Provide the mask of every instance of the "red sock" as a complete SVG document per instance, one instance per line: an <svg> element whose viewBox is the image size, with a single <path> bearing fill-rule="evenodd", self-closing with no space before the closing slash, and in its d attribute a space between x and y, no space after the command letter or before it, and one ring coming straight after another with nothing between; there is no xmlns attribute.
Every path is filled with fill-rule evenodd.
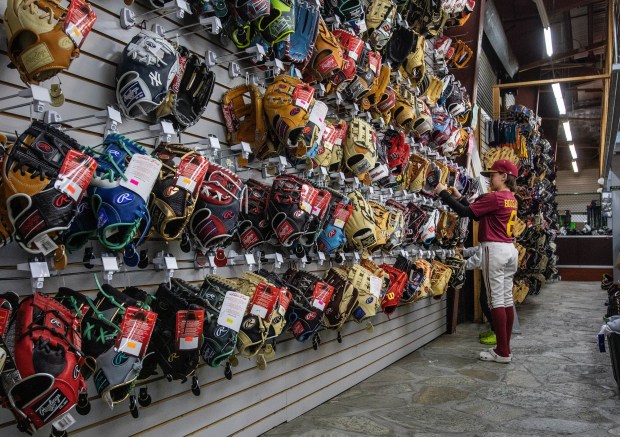
<svg viewBox="0 0 620 437"><path fill-rule="evenodd" d="M510 344L511 335L513 326L514 318L514 307L512 306L508 306L510 307L505 307L506 323L507 348L508 352L511 353Z"/></svg>
<svg viewBox="0 0 620 437"><path fill-rule="evenodd" d="M497 343L495 350L497 354L504 357L508 357L509 353L507 343L507 337L506 326L507 328L506 313L504 307L500 307L498 308L493 308L492 310L493 326L496 337Z"/></svg>

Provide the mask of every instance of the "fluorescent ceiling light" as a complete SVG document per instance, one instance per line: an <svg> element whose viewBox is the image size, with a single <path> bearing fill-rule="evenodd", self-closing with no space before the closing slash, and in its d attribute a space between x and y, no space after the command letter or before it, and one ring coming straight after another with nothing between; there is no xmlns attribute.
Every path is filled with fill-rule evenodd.
<svg viewBox="0 0 620 437"><path fill-rule="evenodd" d="M559 83L552 83L552 88L556 101L560 115L562 115L566 114L566 110L562 95L561 88Z"/></svg>
<svg viewBox="0 0 620 437"><path fill-rule="evenodd" d="M575 160L577 159L576 148L575 150L575 145L571 143L570 145L569 143L569 148L571 155L572 159Z"/></svg>
<svg viewBox="0 0 620 437"><path fill-rule="evenodd" d="M553 54L553 49L551 31L550 27L545 27L544 30L544 35L547 54L550 58Z"/></svg>
<svg viewBox="0 0 620 437"><path fill-rule="evenodd" d="M576 174L578 172L578 168L577 163L576 161L572 161L572 164L573 170Z"/></svg>
<svg viewBox="0 0 620 437"><path fill-rule="evenodd" d="M571 142L572 140L572 134L570 129L570 125L569 121L565 121L564 123L563 121L563 126L565 134L565 137L567 142Z"/></svg>
<svg viewBox="0 0 620 437"><path fill-rule="evenodd" d="M536 5L544 28L546 28L550 27L549 19L548 18L543 0L533 0Z"/></svg>

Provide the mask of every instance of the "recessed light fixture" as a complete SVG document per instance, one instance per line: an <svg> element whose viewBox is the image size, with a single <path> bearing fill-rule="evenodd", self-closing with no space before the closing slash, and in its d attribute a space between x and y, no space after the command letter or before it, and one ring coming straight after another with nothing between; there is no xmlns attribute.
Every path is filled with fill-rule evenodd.
<svg viewBox="0 0 620 437"><path fill-rule="evenodd" d="M563 121L563 126L565 134L565 137L567 142L571 142L572 140L572 135L569 121L565 121L564 123Z"/></svg>
<svg viewBox="0 0 620 437"><path fill-rule="evenodd" d="M576 173L578 172L578 168L577 163L574 159L572 162L573 171Z"/></svg>
<svg viewBox="0 0 620 437"><path fill-rule="evenodd" d="M576 148L575 150L575 145L571 143L570 145L569 143L569 148L571 155L572 159L575 160L577 159Z"/></svg>
<svg viewBox="0 0 620 437"><path fill-rule="evenodd" d="M563 99L561 88L559 83L552 83L552 88L556 101L559 113L562 115L566 114L566 110L565 105Z"/></svg>
<svg viewBox="0 0 620 437"><path fill-rule="evenodd" d="M553 54L553 49L551 31L550 27L545 27L544 30L544 36L547 54L550 58Z"/></svg>

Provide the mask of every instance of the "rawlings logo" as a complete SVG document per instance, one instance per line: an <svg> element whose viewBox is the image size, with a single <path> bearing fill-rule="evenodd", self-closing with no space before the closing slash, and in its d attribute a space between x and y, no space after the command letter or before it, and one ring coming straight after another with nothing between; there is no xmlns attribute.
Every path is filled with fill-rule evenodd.
<svg viewBox="0 0 620 437"><path fill-rule="evenodd" d="M336 234L336 230L334 229L330 230L327 234L327 235L329 238L333 238Z"/></svg>
<svg viewBox="0 0 620 437"><path fill-rule="evenodd" d="M36 406L35 406L34 410L36 413L44 423L48 421L64 408L69 402L67 398L59 389L55 389L50 396L46 398L43 402Z"/></svg>
<svg viewBox="0 0 620 437"><path fill-rule="evenodd" d="M50 318L50 323L56 327L60 329L62 328L62 324L57 319L53 318L51 320Z"/></svg>
<svg viewBox="0 0 620 437"><path fill-rule="evenodd" d="M174 352L168 356L167 361L171 363L180 358L180 356L175 352Z"/></svg>
<svg viewBox="0 0 620 437"><path fill-rule="evenodd" d="M108 152L108 154L113 155L111 156L117 157L121 155L121 152L115 149L109 149Z"/></svg>
<svg viewBox="0 0 620 437"><path fill-rule="evenodd" d="M35 144L35 146L36 148L45 153L49 153L53 150L51 146L47 143L42 141L40 141Z"/></svg>
<svg viewBox="0 0 620 437"><path fill-rule="evenodd" d="M170 186L166 188L163 193L165 197L170 197L175 194L179 191L179 188L176 186Z"/></svg>
<svg viewBox="0 0 620 437"><path fill-rule="evenodd" d="M300 209L296 211L295 211L293 215L294 215L294 217L298 218L302 216L304 212L304 211Z"/></svg>
<svg viewBox="0 0 620 437"><path fill-rule="evenodd" d="M262 229L266 228L268 225L268 223L266 219L264 219L259 222L258 227Z"/></svg>
<svg viewBox="0 0 620 437"><path fill-rule="evenodd" d="M121 366L127 362L130 356L122 352L120 352L114 357L112 362L114 366Z"/></svg>
<svg viewBox="0 0 620 437"><path fill-rule="evenodd" d="M290 111L290 115L293 116L297 115L301 110L300 108L296 107L294 108Z"/></svg>
<svg viewBox="0 0 620 437"><path fill-rule="evenodd" d="M215 332L214 335L219 338L224 337L229 331L230 330L226 327L222 326L218 326L218 327Z"/></svg>
<svg viewBox="0 0 620 437"><path fill-rule="evenodd" d="M74 368L73 373L73 379L77 379L79 375L79 367L77 364Z"/></svg>
<svg viewBox="0 0 620 437"><path fill-rule="evenodd" d="M134 194L130 193L120 193L114 200L115 203L119 205L126 204L134 200Z"/></svg>
<svg viewBox="0 0 620 437"><path fill-rule="evenodd" d="M255 325L256 324L256 320L252 317L250 317L243 322L243 329L247 330L251 330Z"/></svg>
<svg viewBox="0 0 620 437"><path fill-rule="evenodd" d="M305 317L306 320L309 321L310 321L316 318L317 314L316 312L309 312Z"/></svg>
<svg viewBox="0 0 620 437"><path fill-rule="evenodd" d="M227 210L223 215L223 218L227 220L233 218L234 214L235 213L231 210Z"/></svg>
<svg viewBox="0 0 620 437"><path fill-rule="evenodd" d="M62 208L68 205L72 202L70 198L65 194L64 193L59 195L54 199L54 205L58 208Z"/></svg>

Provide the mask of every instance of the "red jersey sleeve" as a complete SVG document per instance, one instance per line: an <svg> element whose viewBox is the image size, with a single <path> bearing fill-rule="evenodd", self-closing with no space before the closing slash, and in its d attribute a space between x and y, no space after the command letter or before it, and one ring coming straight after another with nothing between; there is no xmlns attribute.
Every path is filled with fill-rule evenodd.
<svg viewBox="0 0 620 437"><path fill-rule="evenodd" d="M495 192L490 192L492 193L487 193L481 196L472 203L469 206L471 210L478 219L484 216L492 213L498 210L500 206Z"/></svg>

